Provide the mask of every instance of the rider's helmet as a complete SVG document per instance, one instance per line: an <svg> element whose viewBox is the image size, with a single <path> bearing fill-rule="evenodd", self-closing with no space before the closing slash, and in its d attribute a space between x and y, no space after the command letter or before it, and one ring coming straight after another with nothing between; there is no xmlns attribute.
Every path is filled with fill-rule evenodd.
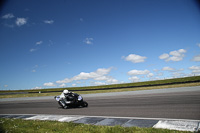
<svg viewBox="0 0 200 133"><path fill-rule="evenodd" d="M63 90L63 93L66 94L70 91L67 90Z"/></svg>

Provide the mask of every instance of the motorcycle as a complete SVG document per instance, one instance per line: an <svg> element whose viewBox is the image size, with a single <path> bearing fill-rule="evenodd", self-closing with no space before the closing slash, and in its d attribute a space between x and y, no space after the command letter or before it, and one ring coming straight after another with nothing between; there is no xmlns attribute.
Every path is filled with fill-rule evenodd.
<svg viewBox="0 0 200 133"><path fill-rule="evenodd" d="M76 93L70 93L66 95L65 98L60 99L60 95L54 97L55 99L61 107L65 109L69 108L80 107L88 107L88 103L85 101L84 101L82 96Z"/></svg>

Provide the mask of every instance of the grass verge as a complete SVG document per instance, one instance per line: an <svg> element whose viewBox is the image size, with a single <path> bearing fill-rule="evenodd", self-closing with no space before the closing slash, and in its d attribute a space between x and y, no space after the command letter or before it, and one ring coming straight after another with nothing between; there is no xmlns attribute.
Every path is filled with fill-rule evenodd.
<svg viewBox="0 0 200 133"><path fill-rule="evenodd" d="M71 122L67 122L47 121L30 120L14 119L10 119L0 118L0 132L3 133L7 133L5 132L12 133L40 133L42 132L47 133L52 133L56 132L61 133L105 133L150 133L161 133L159 132L166 133L187 133L189 132L182 131L178 131L163 129L146 128L132 127L111 126L100 126L81 124L76 124Z"/></svg>
<svg viewBox="0 0 200 133"><path fill-rule="evenodd" d="M19 92L34 93L43 92L41 93L50 92L60 92L64 89L67 89L71 91L75 91L79 90L83 91L94 90L100 90L117 89L130 88L141 87L156 86L169 85L182 84L191 83L195 83L200 82L200 76L195 76L191 77L177 78L171 79L159 80L153 81L137 82L133 83L115 84L109 85L95 86L77 87L59 88L40 89L18 90L0 90L0 94L3 93L15 93Z"/></svg>
<svg viewBox="0 0 200 133"><path fill-rule="evenodd" d="M130 91L147 90L158 89L171 88L182 87L199 86L200 86L200 82L196 82L198 83L187 83L183 84L167 85L156 86L142 87L127 88L119 89L114 89L104 90L100 90L84 91L73 91L79 94L84 94L101 93L117 92ZM16 94L14 95L10 94L4 95L0 95L0 99L3 98L9 98L26 97L33 97L50 96L54 96L59 95L62 93L60 92L53 92L49 93L34 93L20 94Z"/></svg>

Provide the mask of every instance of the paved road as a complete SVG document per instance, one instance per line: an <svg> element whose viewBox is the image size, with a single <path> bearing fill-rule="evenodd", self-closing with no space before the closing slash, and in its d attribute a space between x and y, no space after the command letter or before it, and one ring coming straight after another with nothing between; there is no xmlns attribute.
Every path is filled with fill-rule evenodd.
<svg viewBox="0 0 200 133"><path fill-rule="evenodd" d="M92 95L84 95L85 100L89 103L89 108L83 108L63 109L59 108L57 102L53 99L45 98L38 100L31 99L24 101L5 101L1 100L0 105L0 114L41 114L74 115L107 116L132 117L155 118L185 119L200 120L200 87L192 87L188 88L175 88L167 91L163 90L143 91L120 93L115 93Z"/></svg>

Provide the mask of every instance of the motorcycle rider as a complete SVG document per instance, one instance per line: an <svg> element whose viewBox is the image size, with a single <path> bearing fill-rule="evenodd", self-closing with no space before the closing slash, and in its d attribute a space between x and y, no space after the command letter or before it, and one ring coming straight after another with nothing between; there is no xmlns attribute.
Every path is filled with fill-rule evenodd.
<svg viewBox="0 0 200 133"><path fill-rule="evenodd" d="M69 90L63 90L63 92L61 93L62 94L54 97L55 99L62 108L67 109L69 107L88 107L88 103L87 102L83 100L82 96L76 93L68 91Z"/></svg>
<svg viewBox="0 0 200 133"><path fill-rule="evenodd" d="M67 90L63 90L63 91L60 96L59 102L63 107L64 108L65 108L66 110L67 106L65 102L67 101L67 97L69 94L73 94L74 93Z"/></svg>

